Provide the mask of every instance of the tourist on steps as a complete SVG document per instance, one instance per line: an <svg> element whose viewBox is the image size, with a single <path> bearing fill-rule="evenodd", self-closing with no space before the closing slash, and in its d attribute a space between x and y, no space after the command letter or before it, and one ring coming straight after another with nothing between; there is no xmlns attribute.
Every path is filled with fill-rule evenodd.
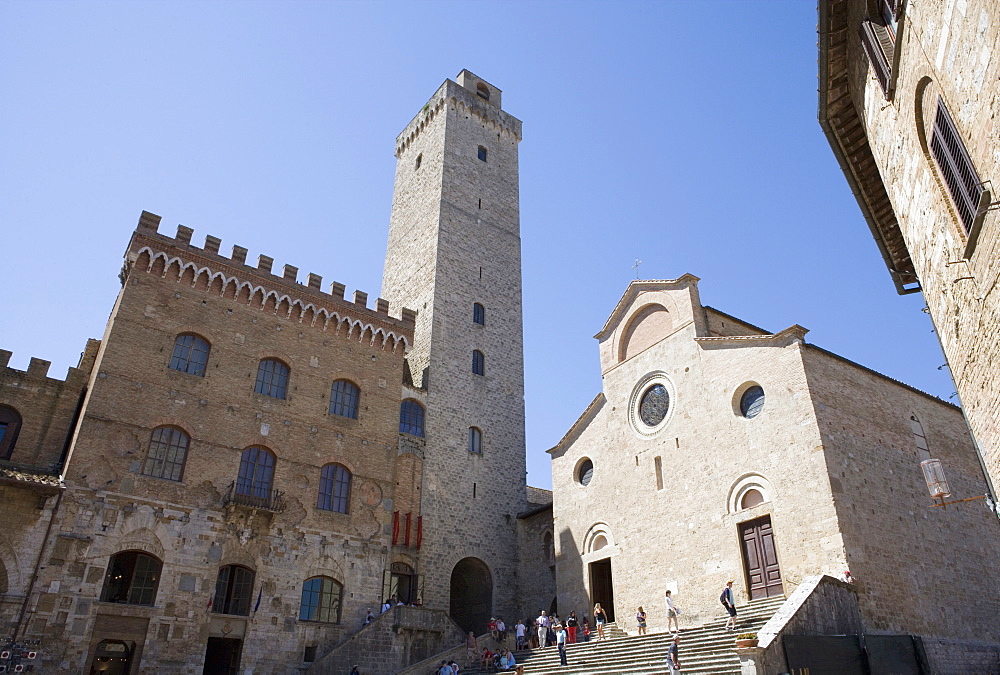
<svg viewBox="0 0 1000 675"><path fill-rule="evenodd" d="M679 644L679 636L675 635L674 640L669 649L666 661L666 664L670 675L674 675L679 672L681 667L678 654Z"/></svg>
<svg viewBox="0 0 1000 675"><path fill-rule="evenodd" d="M726 609L729 615L725 626L726 630L736 630L736 621L737 611L735 607L735 603L732 588L734 582L730 579L727 583L720 596L720 600Z"/></svg>
<svg viewBox="0 0 1000 675"><path fill-rule="evenodd" d="M566 647L567 633L564 627L560 624L556 624L555 628L556 634L556 642L559 653L560 663L563 667L567 665L566 652Z"/></svg>
<svg viewBox="0 0 1000 675"><path fill-rule="evenodd" d="M667 618L667 632L670 632L671 620L674 625L674 632L679 632L679 622L678 624L679 609L674 604L670 590L666 590L665 595L665 599Z"/></svg>
<svg viewBox="0 0 1000 675"><path fill-rule="evenodd" d="M604 630L604 626L607 621L607 615L604 609L602 608L600 603L596 603L594 607L593 613L597 629L597 637L598 641L605 639Z"/></svg>

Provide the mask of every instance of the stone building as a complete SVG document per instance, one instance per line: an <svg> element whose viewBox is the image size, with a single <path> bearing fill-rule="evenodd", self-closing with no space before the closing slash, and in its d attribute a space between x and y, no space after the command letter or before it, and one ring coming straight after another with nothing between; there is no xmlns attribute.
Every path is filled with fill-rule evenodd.
<svg viewBox="0 0 1000 675"><path fill-rule="evenodd" d="M188 227L179 226L173 237L159 231L160 217L144 212L125 252L121 289L102 340L92 342L64 383L45 377L45 363L34 359L29 370L0 372L0 483L9 527L0 533L0 618L21 638L44 638L43 666L68 672L169 673L300 672L345 673L355 661L370 673L389 673L453 645L466 629L484 633L491 614L516 614L521 559L545 560L541 543L522 556L518 545L543 536L551 513L526 500L517 155L521 123L500 108L500 90L465 71L444 83L396 141L397 175L382 297L371 308L363 291L345 299L345 287L309 273L304 284L291 264L275 273L267 255L248 266L244 247L225 255L213 235L197 246ZM388 598L406 604L361 625ZM544 597L554 597L554 582L530 581Z"/></svg>
<svg viewBox="0 0 1000 675"><path fill-rule="evenodd" d="M996 94L1000 80L1000 20L994 0L820 0L819 5L819 119L883 257L899 293L922 292L944 352L969 425L994 485L1000 484L1000 304L996 281L1000 271L997 187L991 182L1000 176L1000 102Z"/></svg>
<svg viewBox="0 0 1000 675"><path fill-rule="evenodd" d="M806 342L806 329L796 325L773 334L700 303L696 277L686 275L673 281L633 281L596 337L600 345L602 390L551 452L553 475L553 514L559 610L589 614L598 601L621 626L634 628L636 607L644 606L654 630L665 628L664 592L670 589L688 627L720 616L719 594L727 580L734 580L739 605L790 594L808 577L824 573L841 578L850 569L865 629L873 633L904 632L919 635L941 663L961 664L964 652L1000 651L993 624L1000 597L1000 582L991 570L1000 548L991 514L980 508L932 508L919 463L931 454L946 463L956 496L981 494L983 476L958 408Z"/></svg>

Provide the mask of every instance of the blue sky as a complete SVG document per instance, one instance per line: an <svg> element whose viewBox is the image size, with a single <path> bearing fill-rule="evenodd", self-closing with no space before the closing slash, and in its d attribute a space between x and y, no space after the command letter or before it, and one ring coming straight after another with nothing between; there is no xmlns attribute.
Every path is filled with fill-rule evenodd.
<svg viewBox="0 0 1000 675"><path fill-rule="evenodd" d="M179 224L223 239L222 251L237 243L299 270L378 295L392 196L394 138L443 81L466 67L503 90L503 107L525 123L520 159L529 484L551 486L547 454L601 387L596 334L628 284L638 257L642 278L675 278L688 271L700 277L702 302L774 332L796 323L812 329L806 340L945 399L954 392L920 295L899 297L817 121L816 16L813 1L697 2L30 2L6 0L0 4L0 225L5 254L0 276L7 307L0 320L0 348L15 352L10 365L24 369L31 355L54 362L50 374L62 378L90 337L100 337L116 296L122 255L142 209L158 213L168 234Z"/></svg>

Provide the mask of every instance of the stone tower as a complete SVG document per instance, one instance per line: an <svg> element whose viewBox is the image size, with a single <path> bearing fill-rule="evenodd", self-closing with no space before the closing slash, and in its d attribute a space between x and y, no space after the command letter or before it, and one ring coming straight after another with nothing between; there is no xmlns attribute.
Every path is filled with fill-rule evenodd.
<svg viewBox="0 0 1000 675"><path fill-rule="evenodd" d="M419 572L425 576L424 602L428 607L448 609L462 628L483 631L491 614L513 619L517 586L517 515L525 506L525 462L518 158L521 122L501 109L501 91L464 69L454 81L447 79L396 139L397 166L382 293L389 302L418 310L414 347L408 355L409 374L418 397L426 402L426 439L422 493L423 535Z"/></svg>

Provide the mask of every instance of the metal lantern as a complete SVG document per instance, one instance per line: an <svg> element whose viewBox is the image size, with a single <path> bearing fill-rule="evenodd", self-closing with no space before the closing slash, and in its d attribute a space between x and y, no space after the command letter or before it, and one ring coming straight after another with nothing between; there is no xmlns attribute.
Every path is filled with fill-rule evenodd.
<svg viewBox="0 0 1000 675"><path fill-rule="evenodd" d="M921 466L930 495L933 499L943 499L949 497L952 493L946 479L941 461L937 459L928 459L921 462Z"/></svg>

